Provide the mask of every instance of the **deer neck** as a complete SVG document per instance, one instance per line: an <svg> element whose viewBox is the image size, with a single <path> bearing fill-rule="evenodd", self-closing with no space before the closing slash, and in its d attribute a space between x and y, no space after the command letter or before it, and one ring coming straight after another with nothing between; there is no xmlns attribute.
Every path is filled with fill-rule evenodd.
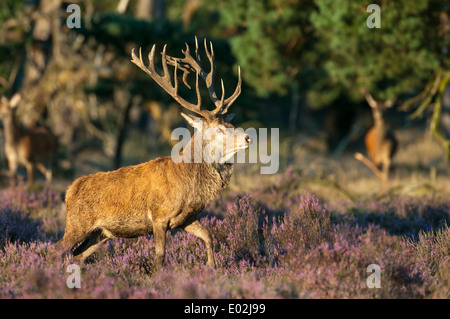
<svg viewBox="0 0 450 319"><path fill-rule="evenodd" d="M374 124L375 127L383 128L385 127L385 123L382 115L380 111L375 109L372 113L373 114Z"/></svg>
<svg viewBox="0 0 450 319"><path fill-rule="evenodd" d="M228 184L232 175L233 167L232 163L222 163L212 162L210 163L202 158L203 148L202 146L195 147L195 143L201 143L201 140L195 140L197 134L202 134L198 131L185 147L182 154L180 156L182 160L181 163L185 168L186 172L189 174L191 179L197 182L196 185L202 185L196 190L199 192L203 192L205 196L211 199L217 196Z"/></svg>
<svg viewBox="0 0 450 319"><path fill-rule="evenodd" d="M18 140L20 133L17 124L15 120L15 115L13 111L12 111L8 113L8 114L3 120L4 131L5 139L5 144L10 146L11 145L15 145L17 140Z"/></svg>

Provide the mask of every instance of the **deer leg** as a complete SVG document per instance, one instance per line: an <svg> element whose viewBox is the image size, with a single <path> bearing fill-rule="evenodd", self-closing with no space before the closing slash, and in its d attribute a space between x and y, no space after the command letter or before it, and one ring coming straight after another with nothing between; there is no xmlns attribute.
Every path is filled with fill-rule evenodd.
<svg viewBox="0 0 450 319"><path fill-rule="evenodd" d="M378 167L372 161L362 154L360 153L355 153L354 155L355 159L359 160L360 161L368 167L376 176L376 177L382 181L384 181L384 177L385 177Z"/></svg>
<svg viewBox="0 0 450 319"><path fill-rule="evenodd" d="M33 172L34 168L34 164L30 162L29 162L25 164L25 165L27 172L28 186L31 187L33 186L34 180Z"/></svg>
<svg viewBox="0 0 450 319"><path fill-rule="evenodd" d="M383 164L383 173L384 181L387 182L389 177L389 173L391 161L390 158L386 158Z"/></svg>
<svg viewBox="0 0 450 319"><path fill-rule="evenodd" d="M18 166L18 163L15 161L8 161L9 173L9 181L10 187L16 186L15 185L15 179Z"/></svg>
<svg viewBox="0 0 450 319"><path fill-rule="evenodd" d="M212 238L210 232L203 226L202 226L198 220L195 220L195 221L190 224L189 224L183 228L186 231L203 240L205 243L207 250L207 265L212 268L215 268L215 262L214 258L213 249Z"/></svg>
<svg viewBox="0 0 450 319"><path fill-rule="evenodd" d="M110 238L104 235L101 230L97 230L90 234L88 236L82 244L74 250L74 256L76 256L76 260L80 262L80 263L84 263L87 257L88 257L96 251L97 251L99 247L105 243L106 241L110 239ZM99 238L101 240L98 242Z"/></svg>
<svg viewBox="0 0 450 319"><path fill-rule="evenodd" d="M52 171L51 169L47 169L45 176L46 180L47 188L50 188L52 183Z"/></svg>
<svg viewBox="0 0 450 319"><path fill-rule="evenodd" d="M62 255L66 254L68 252L72 249L72 247L84 240L86 238L87 234L83 232L77 233L72 232L66 228L66 231L62 239L57 242L56 244L56 248L60 253Z"/></svg>
<svg viewBox="0 0 450 319"><path fill-rule="evenodd" d="M97 229L86 236L82 243L76 248L74 249L73 254L75 256L82 254L85 251L91 246L97 242L101 235L101 230Z"/></svg>
<svg viewBox="0 0 450 319"><path fill-rule="evenodd" d="M80 263L84 263L85 259L98 250L99 247L103 245L106 241L110 239L111 238L105 237L104 237L97 243L89 247L88 249L78 256L77 257Z"/></svg>
<svg viewBox="0 0 450 319"><path fill-rule="evenodd" d="M46 180L46 185L48 189L51 185L52 181L52 170L46 167L44 164L40 163L36 163L36 165L38 169L44 176Z"/></svg>
<svg viewBox="0 0 450 319"><path fill-rule="evenodd" d="M166 230L167 232L167 223L155 222L153 224L153 230L155 241L156 261L156 265L157 269L163 268L162 267L164 262L165 254Z"/></svg>

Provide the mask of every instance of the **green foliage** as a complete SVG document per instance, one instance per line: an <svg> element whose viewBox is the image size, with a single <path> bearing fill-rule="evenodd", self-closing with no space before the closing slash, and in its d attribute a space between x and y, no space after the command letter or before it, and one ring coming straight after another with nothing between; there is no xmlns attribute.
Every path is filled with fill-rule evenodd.
<svg viewBox="0 0 450 319"><path fill-rule="evenodd" d="M239 64L245 66L245 80L255 88L259 96L266 97L271 93L286 94L292 81L300 72L299 64L303 50L309 45L311 29L308 21L308 17L314 8L314 1L285 0L281 1L251 1L236 0L223 2L218 1L217 5L221 15L221 23L226 30L234 30L234 34L230 39L230 44Z"/></svg>
<svg viewBox="0 0 450 319"><path fill-rule="evenodd" d="M179 23L164 22L164 23L149 22L135 19L132 15L107 12L100 12L94 14L90 23L90 27L85 28L81 28L79 32L94 39L98 44L106 44L114 47L118 54L129 56L131 52L128 52L129 46L126 45L131 42L140 46L148 46L154 43L161 45L163 43L176 43L180 42L181 31L181 27Z"/></svg>
<svg viewBox="0 0 450 319"><path fill-rule="evenodd" d="M182 18L185 8L184 1L167 2L168 21L161 23L153 23L137 20L129 13L122 15L114 13L116 1L97 0L90 3L94 12L91 25L78 31L93 37L99 43L113 45L120 56L129 56L127 43L132 42L144 46L151 43L169 43L169 49L185 42L187 33L227 38L237 64L242 65L245 82L255 89L257 96L265 98L274 94L285 95L290 92L293 85L300 87L300 93L312 107L323 107L331 104L342 95L358 103L362 98L355 88L363 86L378 98L386 99L419 89L435 70L443 64L445 45L438 31L440 13L446 10L441 0L418 0L376 1L381 7L381 29L368 29L366 19L371 13L365 10L372 1L322 0L271 0L261 1L257 0L199 1L190 25L182 25ZM23 12L23 1L9 0L0 4L0 21ZM82 2L83 12L87 10L87 3ZM127 12L133 12L133 2Z"/></svg>
<svg viewBox="0 0 450 319"><path fill-rule="evenodd" d="M381 28L367 28L366 20L372 12L365 12L370 1L357 2L353 1L317 0L318 11L312 14L311 20L320 39L316 48L327 56L323 66L331 83L340 86L348 95L354 99L358 98L358 90L352 90L356 87L364 87L371 92L375 92L379 99L391 99L403 92L411 91L420 87L440 64L436 50L438 42L436 12L429 12L433 9L440 9L431 1L379 1L381 9Z"/></svg>
<svg viewBox="0 0 450 319"><path fill-rule="evenodd" d="M259 96L266 97L273 93L283 95L289 92L292 85L299 85L310 106L321 107L331 104L342 95L355 102L360 102L361 96L355 88L364 87L380 99L394 98L402 93L417 91L432 74L443 62L441 39L437 31L439 23L439 13L445 9L442 2L434 0L392 1L377 1L381 8L381 28L369 29L365 23L371 12L367 12L367 7L372 1L326 0L304 1L295 0L273 1L254 1L233 0L224 2L215 1L221 16L221 25L230 35L230 44L239 64L245 66L245 81L254 87Z"/></svg>
<svg viewBox="0 0 450 319"><path fill-rule="evenodd" d="M0 25L2 24L9 19L13 18L21 14L23 14L24 2L25 1L19 0L2 0L0 4Z"/></svg>

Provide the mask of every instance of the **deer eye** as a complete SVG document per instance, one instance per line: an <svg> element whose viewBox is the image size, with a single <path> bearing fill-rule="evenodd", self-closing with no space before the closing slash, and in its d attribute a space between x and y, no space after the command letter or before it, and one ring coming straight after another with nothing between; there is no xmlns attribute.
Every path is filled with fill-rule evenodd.
<svg viewBox="0 0 450 319"><path fill-rule="evenodd" d="M225 134L225 133L221 128L217 128L216 132L218 133L216 134Z"/></svg>

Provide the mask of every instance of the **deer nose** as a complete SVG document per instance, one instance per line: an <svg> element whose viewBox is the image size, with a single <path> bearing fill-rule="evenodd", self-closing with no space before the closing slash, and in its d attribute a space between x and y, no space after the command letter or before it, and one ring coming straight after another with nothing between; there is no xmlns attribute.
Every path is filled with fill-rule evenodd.
<svg viewBox="0 0 450 319"><path fill-rule="evenodd" d="M247 136L246 134L245 139L246 144L250 145L252 142L252 140L250 136L248 134Z"/></svg>

